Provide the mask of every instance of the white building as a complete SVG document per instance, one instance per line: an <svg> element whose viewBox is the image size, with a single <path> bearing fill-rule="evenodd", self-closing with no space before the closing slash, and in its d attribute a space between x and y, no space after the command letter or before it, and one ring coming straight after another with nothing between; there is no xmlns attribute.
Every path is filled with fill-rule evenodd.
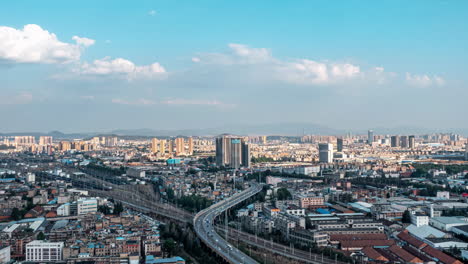
<svg viewBox="0 0 468 264"><path fill-rule="evenodd" d="M64 243L62 242L51 242L36 240L26 244L26 261L37 262L57 262L62 260Z"/></svg>
<svg viewBox="0 0 468 264"><path fill-rule="evenodd" d="M319 162L322 163L331 163L333 160L333 144L327 143L321 143L318 145L319 149Z"/></svg>
<svg viewBox="0 0 468 264"><path fill-rule="evenodd" d="M446 231L452 231L452 228L459 226L466 225L468 225L468 217L458 217L454 216L452 217L435 217L431 218L429 222L431 226L432 226L441 230Z"/></svg>
<svg viewBox="0 0 468 264"><path fill-rule="evenodd" d="M146 174L146 173L143 169L137 168L128 168L126 172L127 176L139 178L145 178Z"/></svg>
<svg viewBox="0 0 468 264"><path fill-rule="evenodd" d="M5 247L0 246L0 263L9 263L11 260L11 251L10 246L3 246Z"/></svg>
<svg viewBox="0 0 468 264"><path fill-rule="evenodd" d="M292 209L288 208L287 210L286 208L286 213L290 215L303 216L305 216L305 209L301 208L296 208Z"/></svg>
<svg viewBox="0 0 468 264"><path fill-rule="evenodd" d="M70 216L70 203L66 203L64 204L63 204L57 208L57 215L60 216Z"/></svg>
<svg viewBox="0 0 468 264"><path fill-rule="evenodd" d="M77 213L77 215L85 215L91 213L96 213L98 208L98 203L96 198L81 198L83 199L79 199L76 203Z"/></svg>
<svg viewBox="0 0 468 264"><path fill-rule="evenodd" d="M438 191L437 194L437 198L442 199L450 199L450 193L447 191Z"/></svg>
<svg viewBox="0 0 468 264"><path fill-rule="evenodd" d="M33 173L28 172L26 176L26 182L31 183L35 183L35 174Z"/></svg>
<svg viewBox="0 0 468 264"><path fill-rule="evenodd" d="M418 212L412 211L411 218L411 223L414 225L418 227L426 225L429 225L429 216L424 214L422 214Z"/></svg>

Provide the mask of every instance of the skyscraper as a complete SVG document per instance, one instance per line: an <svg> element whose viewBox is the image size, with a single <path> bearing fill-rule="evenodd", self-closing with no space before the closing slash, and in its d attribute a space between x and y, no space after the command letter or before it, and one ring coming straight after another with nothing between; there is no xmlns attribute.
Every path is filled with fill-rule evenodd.
<svg viewBox="0 0 468 264"><path fill-rule="evenodd" d="M50 136L40 136L39 139L39 145L51 145L53 140L52 141L52 137Z"/></svg>
<svg viewBox="0 0 468 264"><path fill-rule="evenodd" d="M223 135L216 138L216 162L217 166L223 166L237 169L241 167L250 167L250 152L249 145L245 142L243 138L235 136L229 135Z"/></svg>
<svg viewBox="0 0 468 264"><path fill-rule="evenodd" d="M413 149L415 146L415 137L416 136L413 135L409 136L408 143L409 148Z"/></svg>
<svg viewBox="0 0 468 264"><path fill-rule="evenodd" d="M408 148L408 136L401 136L400 141L400 146L403 148Z"/></svg>
<svg viewBox="0 0 468 264"><path fill-rule="evenodd" d="M170 139L168 141L168 153L171 154L172 154L174 149L173 146L173 141L174 140Z"/></svg>
<svg viewBox="0 0 468 264"><path fill-rule="evenodd" d="M165 152L165 150L166 140L163 139L159 141L159 152L162 154L166 153Z"/></svg>
<svg viewBox="0 0 468 264"><path fill-rule="evenodd" d="M191 137L189 138L188 139L188 155L193 155L193 151L194 147L193 138Z"/></svg>
<svg viewBox="0 0 468 264"><path fill-rule="evenodd" d="M337 138L337 150L338 152L342 152L343 150L343 138Z"/></svg>
<svg viewBox="0 0 468 264"><path fill-rule="evenodd" d="M322 163L331 163L333 160L333 144L327 143L321 143L318 145L319 149L319 162Z"/></svg>
<svg viewBox="0 0 468 264"><path fill-rule="evenodd" d="M468 141L465 146L465 160L468 161Z"/></svg>
<svg viewBox="0 0 468 264"><path fill-rule="evenodd" d="M373 130L368 130L368 138L367 143L370 145L372 145L372 143L374 140L374 135Z"/></svg>
<svg viewBox="0 0 468 264"><path fill-rule="evenodd" d="M392 148L397 147L399 147L400 143L400 137L398 136L391 136L391 146Z"/></svg>
<svg viewBox="0 0 468 264"><path fill-rule="evenodd" d="M152 153L157 153L158 151L158 139L156 138L152 138L151 145L151 149Z"/></svg>
<svg viewBox="0 0 468 264"><path fill-rule="evenodd" d="M185 153L185 142L184 138L177 138L175 139L176 151L176 155L180 155Z"/></svg>

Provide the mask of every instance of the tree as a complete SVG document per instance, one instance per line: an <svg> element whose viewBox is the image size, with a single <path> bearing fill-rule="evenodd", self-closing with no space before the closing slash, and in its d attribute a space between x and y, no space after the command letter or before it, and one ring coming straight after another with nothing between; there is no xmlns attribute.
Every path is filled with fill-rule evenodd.
<svg viewBox="0 0 468 264"><path fill-rule="evenodd" d="M106 215L110 214L110 208L106 205L102 205L98 207L98 211Z"/></svg>
<svg viewBox="0 0 468 264"><path fill-rule="evenodd" d="M166 192L167 196L167 198L170 202L171 201L173 200L175 196L174 191L172 188L167 188Z"/></svg>
<svg viewBox="0 0 468 264"><path fill-rule="evenodd" d="M402 217L402 222L405 223L411 223L411 212L410 214L409 210L405 210Z"/></svg>
<svg viewBox="0 0 468 264"><path fill-rule="evenodd" d="M11 216L13 219L14 220L20 220L22 217L22 215L19 209L17 208L13 208L12 211Z"/></svg>
<svg viewBox="0 0 468 264"><path fill-rule="evenodd" d="M43 231L39 232L37 236L37 240L45 240L45 236L43 232L41 232Z"/></svg>
<svg viewBox="0 0 468 264"><path fill-rule="evenodd" d="M285 188L279 188L277 191L277 196L278 200L286 200L292 197L291 193Z"/></svg>
<svg viewBox="0 0 468 264"><path fill-rule="evenodd" d="M167 239L166 239L163 244L163 250L171 256L175 253L176 246L176 242L171 238Z"/></svg>
<svg viewBox="0 0 468 264"><path fill-rule="evenodd" d="M123 206L121 202L116 202L114 206L114 208L113 213L115 214L119 214L123 212L124 210Z"/></svg>

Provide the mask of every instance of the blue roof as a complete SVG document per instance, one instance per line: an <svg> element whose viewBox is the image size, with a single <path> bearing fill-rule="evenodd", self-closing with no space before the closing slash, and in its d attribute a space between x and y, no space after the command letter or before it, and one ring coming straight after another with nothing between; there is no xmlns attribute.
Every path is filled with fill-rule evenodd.
<svg viewBox="0 0 468 264"><path fill-rule="evenodd" d="M316 211L321 214L330 214L330 211L327 210L322 208L318 208Z"/></svg>
<svg viewBox="0 0 468 264"><path fill-rule="evenodd" d="M146 257L145 264L154 264L161 263L159 264L166 263L171 263L181 261L185 261L184 259L178 256L170 258L158 259L154 259L154 256L150 255L149 255L147 256Z"/></svg>
<svg viewBox="0 0 468 264"><path fill-rule="evenodd" d="M10 182L15 181L15 178L0 178L0 182Z"/></svg>

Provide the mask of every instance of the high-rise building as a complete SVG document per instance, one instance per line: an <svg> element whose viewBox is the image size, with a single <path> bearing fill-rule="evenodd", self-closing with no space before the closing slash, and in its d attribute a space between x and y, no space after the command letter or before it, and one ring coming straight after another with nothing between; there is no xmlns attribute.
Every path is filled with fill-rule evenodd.
<svg viewBox="0 0 468 264"><path fill-rule="evenodd" d="M180 155L185 153L185 142L184 138L177 138L175 139L176 151L176 155Z"/></svg>
<svg viewBox="0 0 468 264"><path fill-rule="evenodd" d="M162 154L166 153L165 152L166 140L162 139L159 141L159 152Z"/></svg>
<svg viewBox="0 0 468 264"><path fill-rule="evenodd" d="M35 137L33 136L15 136L14 139L15 144L18 145L30 145L35 144Z"/></svg>
<svg viewBox="0 0 468 264"><path fill-rule="evenodd" d="M339 137L338 139L337 137L337 150L338 152L342 152L343 150L343 138Z"/></svg>
<svg viewBox="0 0 468 264"><path fill-rule="evenodd" d="M151 145L151 149L152 153L157 153L158 151L158 139L156 138L152 138Z"/></svg>
<svg viewBox="0 0 468 264"><path fill-rule="evenodd" d="M391 146L392 148L397 147L401 146L400 145L400 137L398 136L391 136Z"/></svg>
<svg viewBox="0 0 468 264"><path fill-rule="evenodd" d="M262 144L266 144L267 142L267 136L261 136L261 140Z"/></svg>
<svg viewBox="0 0 468 264"><path fill-rule="evenodd" d="M52 141L52 137L50 136L40 136L39 139L39 145L51 145L53 140Z"/></svg>
<svg viewBox="0 0 468 264"><path fill-rule="evenodd" d="M408 147L412 149L415 147L415 137L414 135L410 135L408 138Z"/></svg>
<svg viewBox="0 0 468 264"><path fill-rule="evenodd" d="M193 155L194 144L193 139L191 136L189 139L188 137L188 155Z"/></svg>
<svg viewBox="0 0 468 264"><path fill-rule="evenodd" d="M107 136L105 137L104 138L104 145L107 147L113 147L117 145L118 139L117 137L113 136Z"/></svg>
<svg viewBox="0 0 468 264"><path fill-rule="evenodd" d="M468 161L468 141L465 146L465 160Z"/></svg>
<svg viewBox="0 0 468 264"><path fill-rule="evenodd" d="M400 139L400 146L403 148L408 148L409 144L408 140L408 136L401 136Z"/></svg>
<svg viewBox="0 0 468 264"><path fill-rule="evenodd" d="M327 143L321 143L318 145L319 149L319 162L322 163L331 163L333 160L333 144Z"/></svg>
<svg viewBox="0 0 468 264"><path fill-rule="evenodd" d="M174 149L173 146L173 140L169 139L168 142L168 153L171 154L172 154Z"/></svg>
<svg viewBox="0 0 468 264"><path fill-rule="evenodd" d="M223 166L237 169L241 167L250 167L250 150L248 145L243 138L235 136L229 135L222 135L216 139L216 162L217 166Z"/></svg>
<svg viewBox="0 0 468 264"><path fill-rule="evenodd" d="M374 140L374 135L373 130L368 130L368 138L367 143L370 145L372 145L372 143Z"/></svg>
<svg viewBox="0 0 468 264"><path fill-rule="evenodd" d="M71 142L67 141L61 141L59 144L59 150L64 151L68 151L72 149L71 146Z"/></svg>

